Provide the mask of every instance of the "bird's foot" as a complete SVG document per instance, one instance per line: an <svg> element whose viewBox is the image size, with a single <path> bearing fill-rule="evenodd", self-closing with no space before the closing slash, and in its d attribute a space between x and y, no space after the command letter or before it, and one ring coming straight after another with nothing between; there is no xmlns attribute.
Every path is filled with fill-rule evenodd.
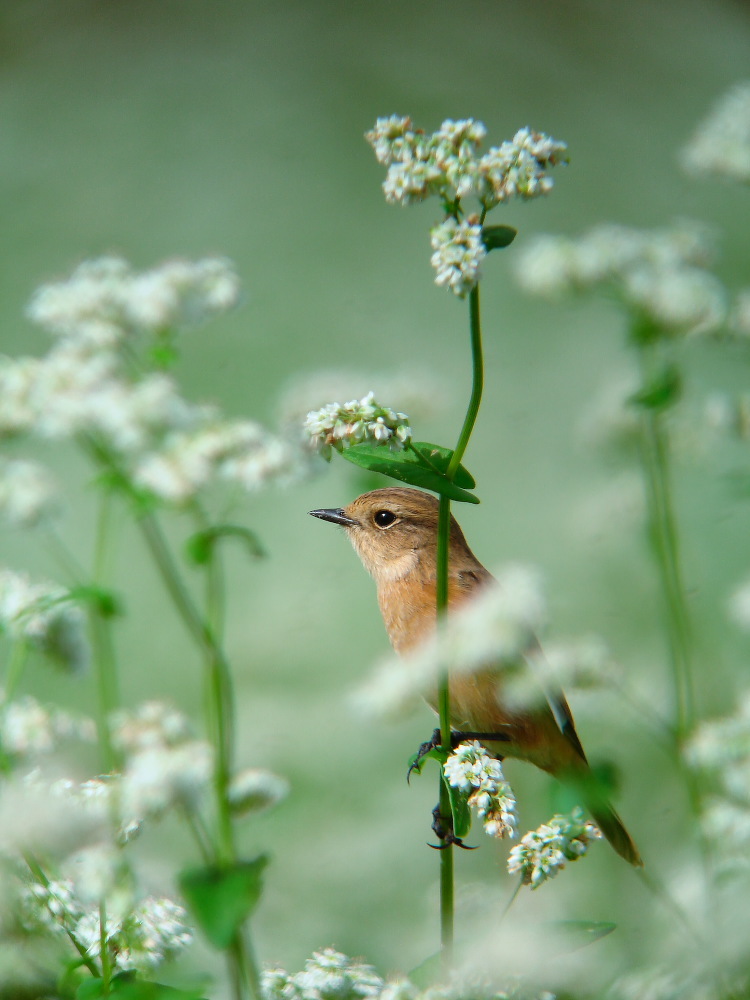
<svg viewBox="0 0 750 1000"><path fill-rule="evenodd" d="M451 730L451 749L455 750L460 744L468 740L506 742L510 740L510 736L506 733L494 733ZM441 729L435 728L430 739L421 743L415 756L411 759L407 772L407 782L410 781L411 773L416 770L418 774L421 770L421 762L431 751L442 745ZM498 759L502 761L502 757L496 755Z"/></svg>
<svg viewBox="0 0 750 1000"><path fill-rule="evenodd" d="M442 815L439 804L432 810L433 820L431 826L433 831L441 842L437 844L428 844L429 847L438 850L443 850L453 845L466 850L474 850L478 847L464 844L461 838L456 837L453 831L452 821L452 817L446 818Z"/></svg>

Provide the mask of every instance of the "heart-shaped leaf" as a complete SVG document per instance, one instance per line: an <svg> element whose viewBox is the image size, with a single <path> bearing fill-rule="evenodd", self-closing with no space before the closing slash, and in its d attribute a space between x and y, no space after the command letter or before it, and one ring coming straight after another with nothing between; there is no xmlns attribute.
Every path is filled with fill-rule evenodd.
<svg viewBox="0 0 750 1000"><path fill-rule="evenodd" d="M363 443L346 448L341 454L346 460L371 471L380 473L394 479L446 496L450 499L461 502L479 503L479 498L456 485L436 469L430 468L418 454L410 450L391 452L387 447Z"/></svg>
<svg viewBox="0 0 750 1000"><path fill-rule="evenodd" d="M250 861L241 861L230 867L209 867L187 870L180 875L179 882L182 893L194 918L209 941L219 949L227 948L237 932L255 907L262 891L262 873L268 862L268 855L261 855Z"/></svg>
<svg viewBox="0 0 750 1000"><path fill-rule="evenodd" d="M517 230L512 227L504 225L497 225L483 227L482 232L482 239L486 249L488 252L494 249L505 248L511 244L517 235Z"/></svg>

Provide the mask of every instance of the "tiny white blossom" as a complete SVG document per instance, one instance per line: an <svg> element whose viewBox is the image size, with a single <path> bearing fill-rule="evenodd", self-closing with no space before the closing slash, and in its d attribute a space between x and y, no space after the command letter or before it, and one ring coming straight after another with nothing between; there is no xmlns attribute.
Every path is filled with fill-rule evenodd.
<svg viewBox="0 0 750 1000"><path fill-rule="evenodd" d="M134 710L119 710L111 716L111 735L114 746L129 756L144 750L174 746L192 737L192 728L187 717L172 705L157 701L149 701L141 704Z"/></svg>
<svg viewBox="0 0 750 1000"><path fill-rule="evenodd" d="M394 411L379 404L375 399L374 394L370 392L360 400L353 400L344 404L332 403L316 411L310 411L305 419L304 430L312 447L326 457L330 456L332 449L341 451L353 444L371 442L386 444L393 451L401 450L411 438L411 430L406 414Z"/></svg>
<svg viewBox="0 0 750 1000"><path fill-rule="evenodd" d="M62 739L70 738L91 739L93 724L91 719L76 719L63 710L44 706L33 696L25 695L10 701L0 702L0 747L8 756L20 758L53 750Z"/></svg>
<svg viewBox="0 0 750 1000"><path fill-rule="evenodd" d="M244 815L250 812L258 812L274 806L286 798L289 792L289 784L287 780L267 770L259 768L247 768L234 775L229 784L227 794L234 815Z"/></svg>
<svg viewBox="0 0 750 1000"><path fill-rule="evenodd" d="M750 182L750 81L744 81L735 85L728 93L721 97L706 120L701 123L692 138L681 153L682 164L690 172L701 175L719 175L741 182Z"/></svg>
<svg viewBox="0 0 750 1000"><path fill-rule="evenodd" d="M570 815L556 815L546 824L542 824L537 830L527 833L511 851L508 860L508 873L520 873L524 884L536 889L547 880L554 877L570 862L576 860L585 854L592 839L599 839L603 836L595 825L585 820L581 809L576 807Z"/></svg>
<svg viewBox="0 0 750 1000"><path fill-rule="evenodd" d="M33 584L27 575L0 568L0 632L5 631L16 641L21 640L38 649L56 664L72 671L86 669L89 661L89 649L85 628L85 618L80 608L74 604L68 591L58 585L45 583Z"/></svg>
<svg viewBox="0 0 750 1000"><path fill-rule="evenodd" d="M0 518L7 520L10 525L17 527L30 527L57 511L57 484L47 469L38 462L18 459L0 459Z"/></svg>
<svg viewBox="0 0 750 1000"><path fill-rule="evenodd" d="M479 282L481 274L481 265L486 255L486 249L482 240L481 226L468 220L457 222L454 218L449 218L431 230L431 242L434 253L431 258L431 263L437 274L435 281L437 285L450 288L456 296L463 297Z"/></svg>
<svg viewBox="0 0 750 1000"><path fill-rule="evenodd" d="M500 147L493 147L477 163L477 193L484 206L489 209L498 204L517 196L527 199L549 193L553 186L553 181L547 172L549 167L567 162L567 145L541 133L534 132L527 127L517 132L512 141L502 143Z"/></svg>
<svg viewBox="0 0 750 1000"><path fill-rule="evenodd" d="M460 744L444 764L444 773L448 783L467 795L467 804L476 809L488 835L499 838L514 837L517 820L515 811L516 801L510 786L504 777L500 761L490 755L481 744L475 741Z"/></svg>
<svg viewBox="0 0 750 1000"><path fill-rule="evenodd" d="M262 1000L362 1000L379 996L385 984L371 967L330 948L326 948L313 954L306 962L304 970L295 974L290 974L281 969L264 970L261 981Z"/></svg>

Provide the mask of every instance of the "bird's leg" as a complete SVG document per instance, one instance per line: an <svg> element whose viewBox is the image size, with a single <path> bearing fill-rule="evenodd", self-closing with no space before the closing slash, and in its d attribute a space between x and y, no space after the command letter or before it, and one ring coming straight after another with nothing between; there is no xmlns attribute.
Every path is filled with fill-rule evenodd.
<svg viewBox="0 0 750 1000"><path fill-rule="evenodd" d="M451 749L455 749L463 742L467 740L510 741L510 736L506 733L492 733L468 731L461 731L451 730ZM431 751L442 745L441 729L435 728L430 739L420 744L417 753L409 766L407 773L407 782L409 782L411 774L414 770L419 770L421 762ZM498 760L504 759L496 754Z"/></svg>
<svg viewBox="0 0 750 1000"><path fill-rule="evenodd" d="M439 802L432 811L433 819L431 826L433 831L439 839L440 844L427 844L432 848L438 850L444 850L452 844L460 848L467 850L474 850L478 847L464 844L461 838L456 837L453 831L453 823L452 816L445 817L441 811Z"/></svg>

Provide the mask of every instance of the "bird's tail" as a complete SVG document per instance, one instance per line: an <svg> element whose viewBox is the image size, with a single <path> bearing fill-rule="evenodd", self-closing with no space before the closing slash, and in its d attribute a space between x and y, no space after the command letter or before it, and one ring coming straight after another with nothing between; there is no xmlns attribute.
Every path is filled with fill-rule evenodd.
<svg viewBox="0 0 750 1000"><path fill-rule="evenodd" d="M643 867L644 863L634 842L617 813L608 802L604 801L599 797L596 801L586 802L589 810L598 827L617 853L632 865L638 867Z"/></svg>
<svg viewBox="0 0 750 1000"><path fill-rule="evenodd" d="M563 775L559 775L565 783L576 789L578 794L604 836L619 855L635 867L643 867L644 863L638 849L619 816L612 806L604 789L584 761L582 766L569 770Z"/></svg>

